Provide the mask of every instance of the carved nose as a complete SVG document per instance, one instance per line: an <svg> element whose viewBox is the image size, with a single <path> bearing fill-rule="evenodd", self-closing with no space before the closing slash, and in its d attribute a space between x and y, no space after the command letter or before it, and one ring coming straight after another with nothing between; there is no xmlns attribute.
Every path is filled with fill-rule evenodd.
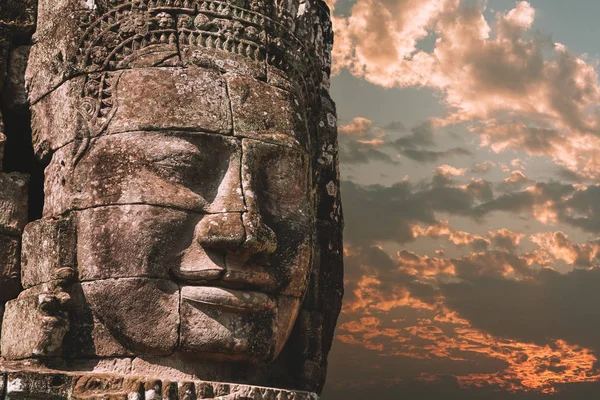
<svg viewBox="0 0 600 400"><path fill-rule="evenodd" d="M222 250L226 252L233 252L240 251L249 255L264 253L273 253L277 246L277 242L275 234L272 229L267 226L259 215L252 212L241 213L234 213L212 214L204 216L196 228L196 235L198 243L204 248L216 250Z"/></svg>
<svg viewBox="0 0 600 400"><path fill-rule="evenodd" d="M228 252L232 252L238 250L245 240L245 232L241 215L240 213L223 213L221 214L211 214L205 215L196 227L196 239L201 246L208 249L221 250Z"/></svg>
<svg viewBox="0 0 600 400"><path fill-rule="evenodd" d="M274 253L277 247L277 240L274 231L267 225L263 221L261 216L253 212L246 212L242 217L245 229L246 238L242 246L242 250L251 254L256 254L263 253L269 254Z"/></svg>

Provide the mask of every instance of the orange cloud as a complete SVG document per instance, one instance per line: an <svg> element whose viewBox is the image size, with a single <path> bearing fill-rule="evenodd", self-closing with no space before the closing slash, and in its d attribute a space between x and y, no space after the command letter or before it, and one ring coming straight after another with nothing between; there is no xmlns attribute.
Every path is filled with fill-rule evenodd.
<svg viewBox="0 0 600 400"><path fill-rule="evenodd" d="M335 71L346 68L355 75L382 86L421 86L438 90L448 110L447 116L434 120L437 126L461 123L467 123L471 131L480 134L482 144L497 152L511 148L523 150L528 154L550 157L559 165L576 174L589 178L600 178L600 121L597 116L596 107L600 100L600 87L594 63L569 53L565 46L530 32L536 12L528 2L522 1L506 13L497 13L494 27L483 17L484 6L468 6L459 0L358 0L347 17L334 17L334 23L339 45L334 51ZM432 34L437 35L434 50L425 51L418 48L418 42ZM512 166L521 169L522 163Z"/></svg>
<svg viewBox="0 0 600 400"><path fill-rule="evenodd" d="M338 329L342 332L336 338L345 343L376 351L383 355L419 359L459 361L463 362L475 359L480 356L505 362L506 367L495 373L474 373L456 376L461 387L480 387L493 386L502 388L508 392L531 391L546 393L554 393L556 384L584 382L593 382L600 379L600 374L594 365L598 361L591 350L570 344L563 340L555 340L550 344L544 346L497 337L472 327L469 322L443 307L439 307L434 318L419 318L416 325L392 328L382 328L382 320L372 317L364 318L342 324ZM428 381L435 381L439 376L423 373L418 379Z"/></svg>
<svg viewBox="0 0 600 400"><path fill-rule="evenodd" d="M450 177L463 176L467 170L466 168L457 168L447 165L441 165L436 168L434 172L438 175L440 175L446 177Z"/></svg>
<svg viewBox="0 0 600 400"><path fill-rule="evenodd" d="M505 183L514 183L512 184L527 182L528 180L526 176L520 171L512 171L509 177L504 180Z"/></svg>
<svg viewBox="0 0 600 400"><path fill-rule="evenodd" d="M548 232L538 233L530 236L530 240L537 245L544 251L556 259L562 260L570 265L591 266L598 256L600 249L600 243L597 241L590 242L583 244L574 244L568 239L568 235L560 231L552 233Z"/></svg>

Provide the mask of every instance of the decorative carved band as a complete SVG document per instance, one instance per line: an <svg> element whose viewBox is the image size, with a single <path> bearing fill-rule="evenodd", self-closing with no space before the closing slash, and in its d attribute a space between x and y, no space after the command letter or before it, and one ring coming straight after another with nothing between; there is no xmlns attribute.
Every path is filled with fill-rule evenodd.
<svg viewBox="0 0 600 400"><path fill-rule="evenodd" d="M265 62L295 76L302 77L313 84L317 85L320 68L314 34L301 38L297 37L295 32L306 34L311 29L299 29L300 22L283 12L278 13L283 22L279 22L259 12L218 1L192 0L144 0L125 2L114 6L101 15L95 12L82 15L80 28L83 32L79 45L77 60L78 67L85 72L112 70L125 67L123 61L138 51L149 46L158 45L198 46L238 54L257 62ZM251 9L264 10L269 8L264 4L250 4Z"/></svg>

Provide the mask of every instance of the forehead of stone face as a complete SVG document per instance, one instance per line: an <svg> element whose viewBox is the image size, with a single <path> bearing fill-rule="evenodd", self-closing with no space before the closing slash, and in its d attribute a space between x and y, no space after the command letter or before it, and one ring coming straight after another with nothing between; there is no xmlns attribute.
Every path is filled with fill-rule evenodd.
<svg viewBox="0 0 600 400"><path fill-rule="evenodd" d="M231 134L232 126L229 101L225 81L218 72L201 68L140 68L126 71L119 77L113 101L116 106L116 113L108 128L109 132L117 133L134 130L157 129L181 129L226 134Z"/></svg>
<svg viewBox="0 0 600 400"><path fill-rule="evenodd" d="M241 193L240 171L241 147L236 139L214 134L164 134L153 132L132 132L101 137L93 141L80 161L73 167L73 154L77 153L79 143L73 143L57 151L46 171L47 194L44 212L48 215L57 215L72 209L83 209L96 206L120 204L151 204L178 208L201 212L245 211Z"/></svg>
<svg viewBox="0 0 600 400"><path fill-rule="evenodd" d="M292 90L284 90L267 83L249 77L237 75L227 76L228 92L230 96L234 125L234 135L301 148L309 151L307 118L305 112L306 106L302 104L299 96Z"/></svg>

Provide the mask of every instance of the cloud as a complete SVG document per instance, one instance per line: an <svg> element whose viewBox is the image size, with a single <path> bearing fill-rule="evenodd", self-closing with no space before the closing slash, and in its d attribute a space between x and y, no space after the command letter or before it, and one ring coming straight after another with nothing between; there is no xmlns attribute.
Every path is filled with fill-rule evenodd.
<svg viewBox="0 0 600 400"><path fill-rule="evenodd" d="M524 183L529 181L525 175L520 171L512 171L509 177L504 180L505 183L518 184Z"/></svg>
<svg viewBox="0 0 600 400"><path fill-rule="evenodd" d="M384 130L378 127L374 126L373 122L364 118L358 117L353 119L350 123L340 126L338 130L340 134L339 141L339 149L341 162L345 165L351 165L366 164L372 161L377 161L394 165L400 163L389 154L379 149L385 142L387 134Z"/></svg>
<svg viewBox="0 0 600 400"><path fill-rule="evenodd" d="M536 13L530 3L522 1L506 13L497 13L493 25L484 18L482 3L471 6L459 0L358 0L347 17L334 17L334 26L341 44L333 53L337 69L346 68L355 75L385 87L426 87L438 90L448 112L446 116L432 121L437 125L466 123L470 130L480 135L482 144L497 152L509 149L520 149L531 155L551 157L560 167L591 180L600 176L600 121L597 115L597 105L600 100L600 88L594 62L570 53L565 46L531 30ZM434 48L428 52L418 48L418 42L426 37L436 37Z"/></svg>
<svg viewBox="0 0 600 400"><path fill-rule="evenodd" d="M537 245L544 251L556 259L562 260L569 265L575 265L581 267L590 267L598 259L600 248L600 240L591 241L584 244L574 244L568 239L568 235L560 231L552 233L548 232L538 233L530 236L530 240Z"/></svg>
<svg viewBox="0 0 600 400"><path fill-rule="evenodd" d="M507 279L499 277L472 277L456 283L441 283L440 288L445 300L445 304L470 322L474 328L482 330L496 336L509 338L542 346L552 344L557 338L590 349L596 353L600 350L600 340L595 333L600 326L600 312L596 305L600 300L597 288L600 283L600 269L576 269L566 274L562 274L545 267L524 280Z"/></svg>
<svg viewBox="0 0 600 400"><path fill-rule="evenodd" d="M488 160L487 160L482 163L478 164L476 164L471 168L471 172L474 173L484 174L490 171L490 169L496 166L496 164L495 163Z"/></svg>
<svg viewBox="0 0 600 400"><path fill-rule="evenodd" d="M465 246L470 246L475 251L484 251L491 243L489 240L481 236L462 231L456 231L452 229L447 221L442 220L438 224L430 226L426 229L424 229L417 225L413 225L413 234L415 238L422 236L433 238L445 237L446 238L455 245L460 247Z"/></svg>
<svg viewBox="0 0 600 400"><path fill-rule="evenodd" d="M345 214L346 227L345 234L345 241L355 244L377 243L381 241L393 241L399 243L406 243L414 240L412 225L419 224L433 225L437 223L436 213L445 212L455 215L472 215L478 202L476 194L467 187L452 186L446 179L440 181L435 179L430 183L423 185L414 185L408 181L399 182L391 186L373 185L363 186L350 181L342 181L342 189L344 196L344 208L352 211Z"/></svg>
<svg viewBox="0 0 600 400"><path fill-rule="evenodd" d="M342 163L347 165L368 163L372 161L378 161L395 165L399 164L398 159L402 156L414 161L422 163L436 162L442 159L457 156L472 156L471 152L461 147L456 147L444 150L432 150L436 145L434 140L433 125L428 121L418 125L410 130L410 134L391 140L388 132L404 132L406 128L399 122L392 122L383 127L376 126L371 120L357 116L349 123L339 127L340 156Z"/></svg>
<svg viewBox="0 0 600 400"><path fill-rule="evenodd" d="M488 235L492 243L496 248L501 249L508 251L512 251L516 250L525 235L523 234L514 232L504 228L493 232L489 232Z"/></svg>
<svg viewBox="0 0 600 400"><path fill-rule="evenodd" d="M467 170L466 168L457 168L447 165L441 165L435 169L435 174L440 175L446 177L452 177L463 176Z"/></svg>
<svg viewBox="0 0 600 400"><path fill-rule="evenodd" d="M432 258L405 251L400 252L395 259L378 247L348 249L346 258L351 276L351 293L345 304L336 339L343 344L375 352L379 356L370 363L376 363L383 357L393 358L394 365L421 365L417 371L431 370L435 365L439 372L423 373L419 379L438 383L444 379L440 370L446 368L463 390L488 386L508 392L530 392L553 393L558 385L576 382L593 382L600 378L595 352L600 349L593 326L600 323L600 311L593 311L599 294L593 288L598 282L600 271L583 270L560 274L548 268L532 268L527 259L505 251L490 251L453 259ZM490 232L491 236L508 238L514 246L521 240L521 236L505 231ZM430 230L429 235L446 235L451 229L441 226ZM415 363L429 359L429 367ZM587 329L581 329L589 317L591 324ZM486 371L486 365L497 365L490 371Z"/></svg>

